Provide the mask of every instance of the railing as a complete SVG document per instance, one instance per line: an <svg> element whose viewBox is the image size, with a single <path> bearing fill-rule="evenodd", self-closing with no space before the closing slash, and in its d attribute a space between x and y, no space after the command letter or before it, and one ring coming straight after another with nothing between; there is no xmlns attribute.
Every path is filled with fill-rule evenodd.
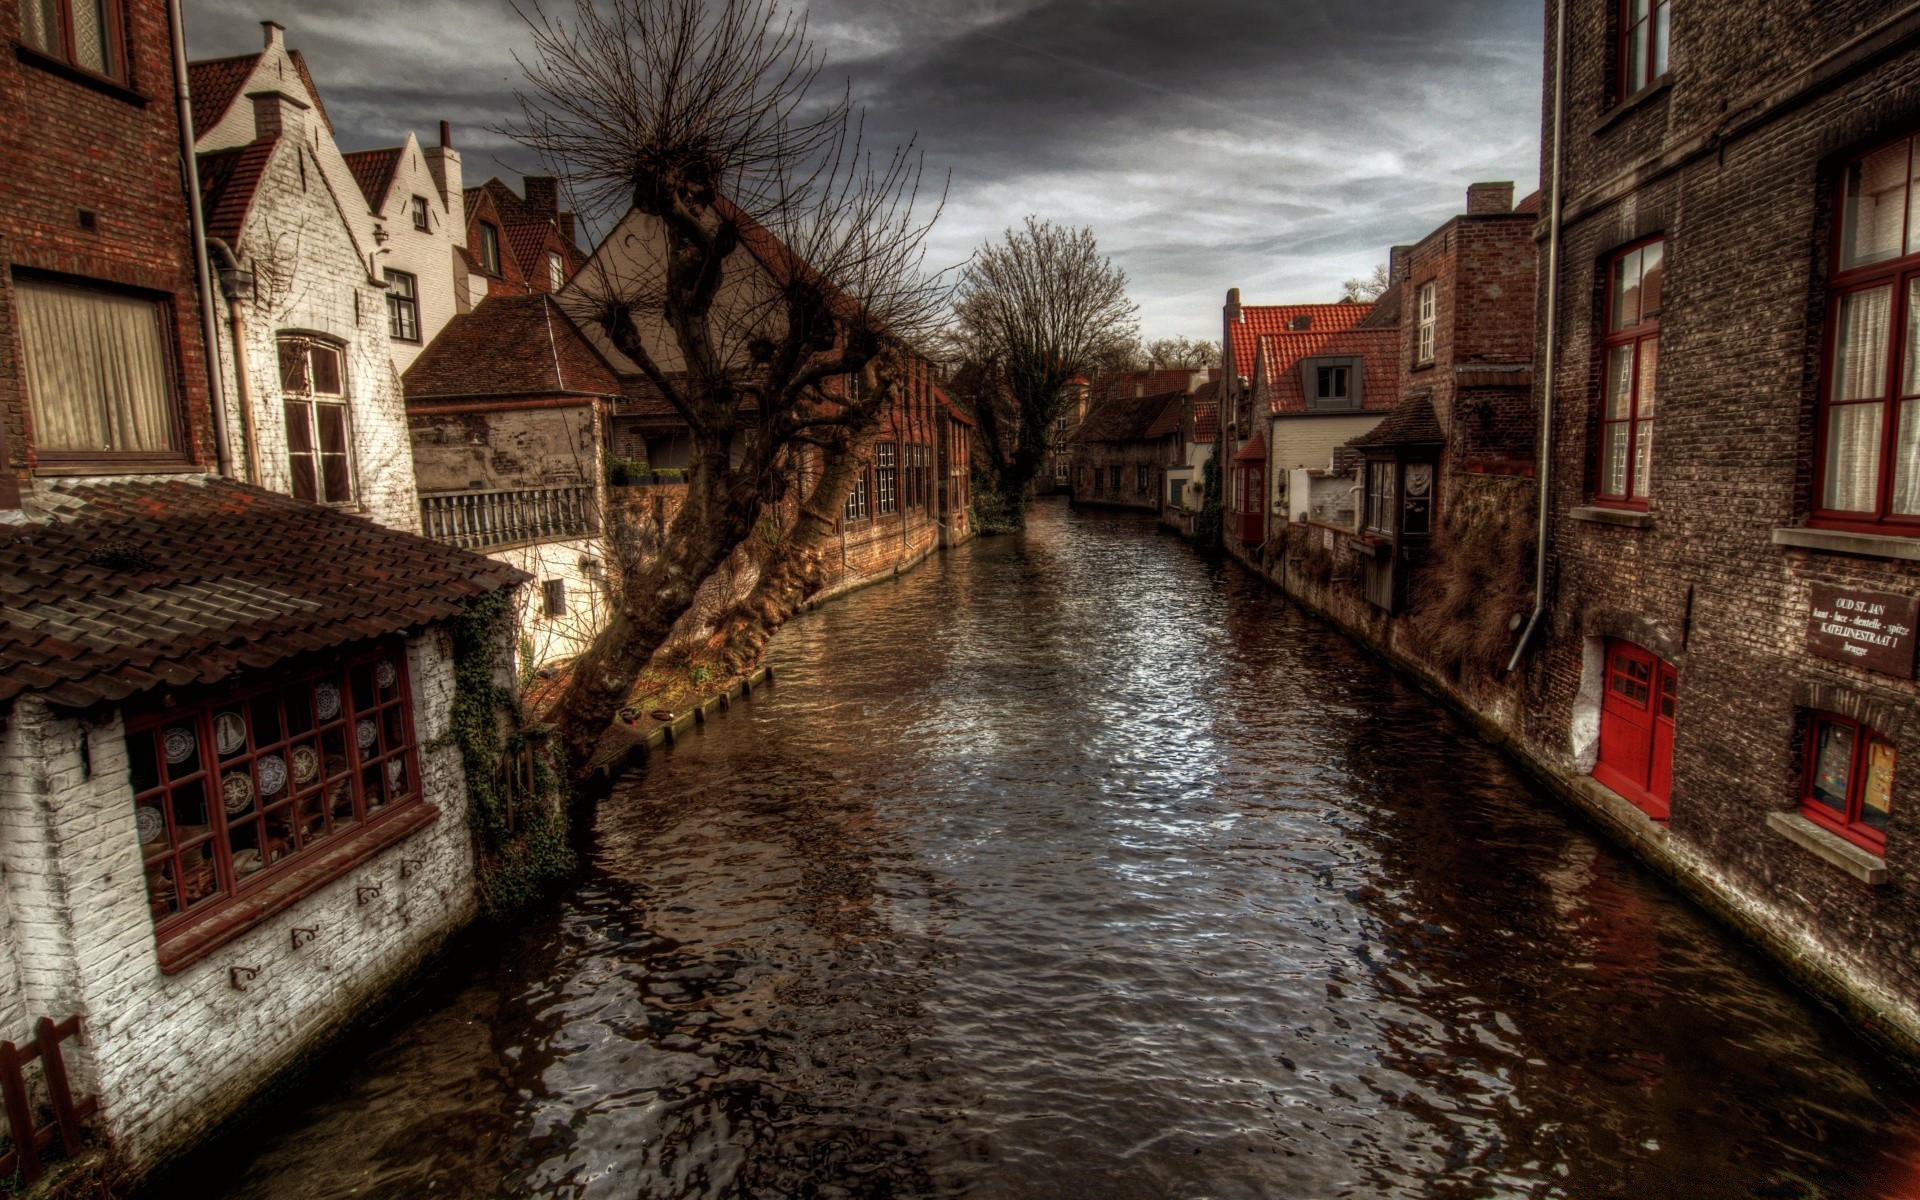
<svg viewBox="0 0 1920 1200"><path fill-rule="evenodd" d="M483 550L509 545L581 537L597 532L599 524L594 488L582 486L421 494L422 529L428 537L468 549Z"/></svg>
<svg viewBox="0 0 1920 1200"><path fill-rule="evenodd" d="M18 1172L24 1184L34 1184L44 1173L42 1153L58 1139L63 1153L70 1157L81 1150L81 1124L97 1111L97 1099L91 1095L77 1102L73 1098L60 1044L80 1033L80 1019L77 1015L57 1023L43 1016L36 1025L36 1037L22 1046L10 1041L0 1041L0 1091L14 1147L0 1157L0 1178ZM24 1068L37 1057L41 1061L46 1091L53 1122L43 1126L38 1123L29 1094Z"/></svg>

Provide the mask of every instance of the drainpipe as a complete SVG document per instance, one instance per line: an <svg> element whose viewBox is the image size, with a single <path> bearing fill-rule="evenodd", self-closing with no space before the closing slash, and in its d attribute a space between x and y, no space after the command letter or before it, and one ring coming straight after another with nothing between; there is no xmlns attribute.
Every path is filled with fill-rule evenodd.
<svg viewBox="0 0 1920 1200"><path fill-rule="evenodd" d="M201 321L217 468L221 476L233 477L232 462L227 436L225 405L219 367L218 322L214 301L202 200L197 171L196 139L190 105L188 65L181 0L167 0L176 82L176 101L195 262L196 280L200 296Z"/></svg>
<svg viewBox="0 0 1920 1200"><path fill-rule="evenodd" d="M1558 300L1562 214L1567 0L1556 0L1555 54L1552 126L1554 140L1549 197L1549 231L1544 332L1545 345L1542 357L1542 394L1540 415L1535 590L1534 608L1507 664L1507 673L1514 672L1545 620L1553 433L1555 373L1557 361Z"/></svg>
<svg viewBox="0 0 1920 1200"><path fill-rule="evenodd" d="M227 302L231 342L235 350L235 400L240 412L247 483L260 487L262 478L259 461L250 382L245 353L246 342L242 300L252 294L253 274L242 267L237 256L222 238L208 237L209 246L223 259L219 274L221 290Z"/></svg>

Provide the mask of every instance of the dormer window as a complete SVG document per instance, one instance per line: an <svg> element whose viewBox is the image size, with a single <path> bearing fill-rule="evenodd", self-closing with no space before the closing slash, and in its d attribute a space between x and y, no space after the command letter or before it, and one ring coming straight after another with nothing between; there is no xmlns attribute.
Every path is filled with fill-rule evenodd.
<svg viewBox="0 0 1920 1200"><path fill-rule="evenodd" d="M495 276L501 275L500 241L498 228L490 222L482 221L479 225L479 260L482 271Z"/></svg>
<svg viewBox="0 0 1920 1200"><path fill-rule="evenodd" d="M119 80L125 76L120 54L120 13L114 0L25 0L21 8L23 40L32 48L68 64L97 75Z"/></svg>
<svg viewBox="0 0 1920 1200"><path fill-rule="evenodd" d="M413 226L416 230L425 232L430 230L429 210L427 198L416 195L410 199L410 212Z"/></svg>
<svg viewBox="0 0 1920 1200"><path fill-rule="evenodd" d="M1320 406L1349 403L1351 396L1350 378L1352 369L1344 365L1334 366L1321 366L1316 369L1317 378L1316 399Z"/></svg>
<svg viewBox="0 0 1920 1200"><path fill-rule="evenodd" d="M1361 409L1361 360L1356 357L1307 359L1301 366L1301 378L1307 407L1308 412L1352 412Z"/></svg>
<svg viewBox="0 0 1920 1200"><path fill-rule="evenodd" d="M566 282L566 267L564 258L558 251L549 251L548 256L549 279L550 287L554 290L559 290Z"/></svg>

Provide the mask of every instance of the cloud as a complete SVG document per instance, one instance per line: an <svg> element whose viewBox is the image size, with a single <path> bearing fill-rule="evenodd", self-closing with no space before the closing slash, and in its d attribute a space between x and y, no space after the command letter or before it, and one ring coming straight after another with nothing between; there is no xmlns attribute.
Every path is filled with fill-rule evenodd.
<svg viewBox="0 0 1920 1200"><path fill-rule="evenodd" d="M1239 285L1250 303L1331 299L1344 279L1367 272L1393 243L1413 241L1462 208L1467 182L1513 178L1523 195L1537 182L1542 16L1534 0L811 0L806 16L832 76L846 75L870 113L869 130L888 143L915 136L932 171L953 181L933 250L938 261L955 261L1028 213L1095 228L1103 247L1128 271L1148 336L1214 333L1225 288ZM346 147L388 144L451 118L474 179L533 166L531 157L489 129L511 119L522 26L505 0L433 0L397 7L352 0L304 0L296 12L269 0L188 0L189 38L196 57L242 52L259 46L258 20L279 15L309 59Z"/></svg>

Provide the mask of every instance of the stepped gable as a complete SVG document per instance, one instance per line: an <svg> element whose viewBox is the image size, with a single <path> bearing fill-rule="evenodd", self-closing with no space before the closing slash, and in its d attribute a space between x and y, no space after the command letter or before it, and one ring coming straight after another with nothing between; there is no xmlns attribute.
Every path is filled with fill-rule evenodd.
<svg viewBox="0 0 1920 1200"><path fill-rule="evenodd" d="M294 656L417 629L458 615L467 600L532 578L511 566L344 512L226 480L195 476L57 485L48 491L48 520L11 528L0 542L0 704L30 693L60 707L82 708L161 688L218 683L241 671L263 669Z"/></svg>

